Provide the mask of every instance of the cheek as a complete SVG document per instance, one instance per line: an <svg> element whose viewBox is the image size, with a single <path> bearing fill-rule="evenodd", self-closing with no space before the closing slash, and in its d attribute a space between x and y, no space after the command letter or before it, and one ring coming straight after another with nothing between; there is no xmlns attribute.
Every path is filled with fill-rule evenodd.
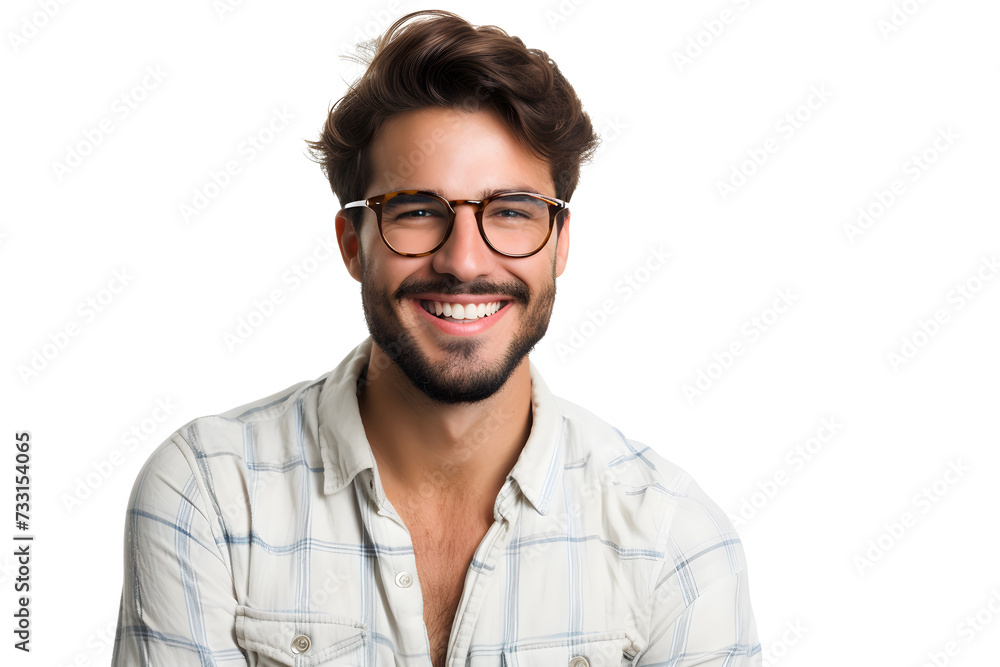
<svg viewBox="0 0 1000 667"><path fill-rule="evenodd" d="M537 266L533 266L530 272L521 271L513 274L518 280L526 285L530 293L530 297L533 302L537 302L539 295L550 289L554 281L553 270L554 266L550 258L546 257L543 262L539 262Z"/></svg>
<svg viewBox="0 0 1000 667"><path fill-rule="evenodd" d="M377 231L373 226L368 226L359 237L359 259L364 275L369 279L376 279L380 282L384 281L387 272L385 266L386 259L384 255L389 250L384 245Z"/></svg>
<svg viewBox="0 0 1000 667"><path fill-rule="evenodd" d="M395 256L385 247L374 252L366 252L362 264L363 281L368 287L369 292L384 295L385 300L392 300L394 294L405 280L420 270L415 266L407 266L407 258ZM398 307L393 301L393 308Z"/></svg>
<svg viewBox="0 0 1000 667"><path fill-rule="evenodd" d="M377 257L379 246L382 242L374 223L373 221L371 225L367 224L362 228L362 232L358 234L359 250L359 254L362 258L362 261L367 261L371 258Z"/></svg>

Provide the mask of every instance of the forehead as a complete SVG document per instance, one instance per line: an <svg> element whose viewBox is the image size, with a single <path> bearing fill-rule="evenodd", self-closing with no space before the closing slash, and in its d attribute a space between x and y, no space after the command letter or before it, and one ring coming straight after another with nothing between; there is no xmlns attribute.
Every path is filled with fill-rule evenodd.
<svg viewBox="0 0 1000 667"><path fill-rule="evenodd" d="M526 150L498 116L492 111L465 112L433 107L398 114L386 122L372 146L373 178L367 197L398 189L421 189L437 191L451 198L479 198L493 190L509 188L527 188L540 194L555 195L549 164Z"/></svg>

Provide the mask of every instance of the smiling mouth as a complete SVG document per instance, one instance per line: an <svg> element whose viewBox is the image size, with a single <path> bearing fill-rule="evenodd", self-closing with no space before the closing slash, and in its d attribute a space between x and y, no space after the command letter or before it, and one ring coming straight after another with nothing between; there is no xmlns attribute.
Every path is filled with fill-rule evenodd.
<svg viewBox="0 0 1000 667"><path fill-rule="evenodd" d="M508 305L511 301L495 301L476 304L462 304L425 300L420 300L420 305L429 313L443 320L459 323L469 323L490 317Z"/></svg>

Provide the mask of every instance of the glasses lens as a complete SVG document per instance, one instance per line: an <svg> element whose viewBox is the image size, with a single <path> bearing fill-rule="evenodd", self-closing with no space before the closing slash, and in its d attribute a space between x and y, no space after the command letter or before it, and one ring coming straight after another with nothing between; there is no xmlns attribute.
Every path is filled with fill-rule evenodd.
<svg viewBox="0 0 1000 667"><path fill-rule="evenodd" d="M550 204L545 200L529 195L516 194L502 196L491 201L483 211L483 226L487 237L492 245L501 252L517 255L534 252L543 244L549 231L550 219Z"/></svg>
<svg viewBox="0 0 1000 667"><path fill-rule="evenodd" d="M446 204L434 198L423 195L399 194L387 200L382 208L382 233L391 247L400 252L415 254L427 252L436 247L443 239L449 225L450 211Z"/></svg>

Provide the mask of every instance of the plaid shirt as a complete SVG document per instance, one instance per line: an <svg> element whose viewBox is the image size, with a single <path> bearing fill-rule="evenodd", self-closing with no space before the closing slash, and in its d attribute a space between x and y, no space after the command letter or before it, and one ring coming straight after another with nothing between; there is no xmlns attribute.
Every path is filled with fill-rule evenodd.
<svg viewBox="0 0 1000 667"><path fill-rule="evenodd" d="M372 341L369 337L327 375L220 415L192 420L152 453L135 482L126 518L124 580L113 665L216 665L362 666L432 665L419 578L409 533L384 493L356 403L359 378L366 368ZM577 405L553 396L530 361L533 419L529 438L497 497L493 524L473 556L449 637L448 667L741 666L762 664L741 542L726 515L685 472Z"/></svg>

